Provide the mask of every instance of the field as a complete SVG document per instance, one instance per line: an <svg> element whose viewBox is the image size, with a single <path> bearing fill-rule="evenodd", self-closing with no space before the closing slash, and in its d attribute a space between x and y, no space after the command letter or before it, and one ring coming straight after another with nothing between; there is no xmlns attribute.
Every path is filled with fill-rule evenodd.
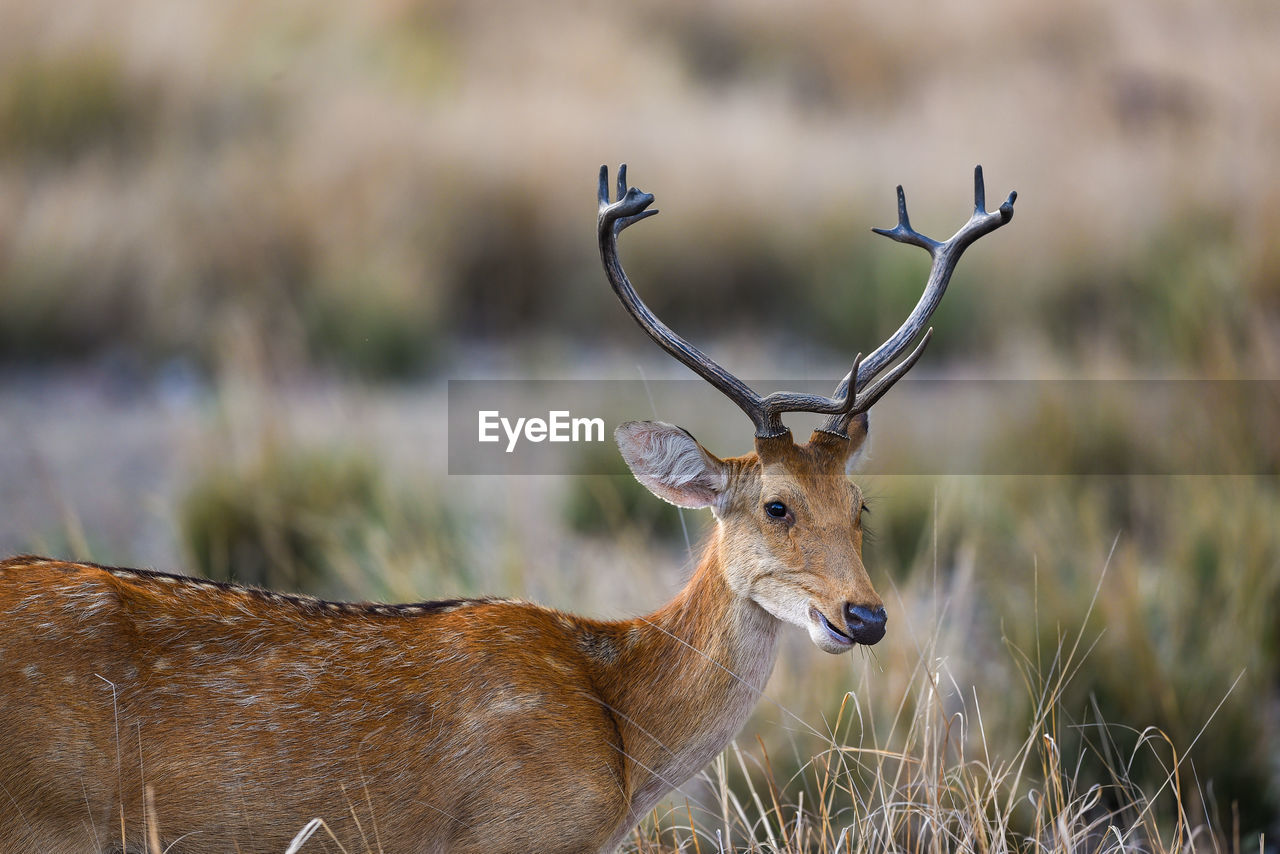
<svg viewBox="0 0 1280 854"><path fill-rule="evenodd" d="M3 2L0 36L0 550L181 570L337 597L406 600L484 593L519 596L602 618L640 613L668 599L687 576L711 517L664 506L629 478L614 452L592 447L545 474L469 475L449 454L449 380L560 380L610 421L655 417L682 424L722 456L748 450L751 426L734 408L657 352L619 308L600 270L592 230L598 165L624 163L664 213L624 235L623 257L642 295L667 322L746 378L829 391L853 357L883 341L915 302L927 267L922 253L870 234L894 220L893 186L904 184L916 227L943 238L969 215L973 164L984 164L990 201L1019 190L1015 221L970 250L933 321L937 333L918 368L873 411L868 567L890 613L888 637L871 650L830 658L790 631L765 697L735 745L636 832L634 851L1275 851L1280 834L1280 196L1280 12L1265 3L898 4L835 3L585 4L553 0L523 9L485 2ZM609 405L592 398L599 381L619 381ZM300 850L325 850L322 827Z"/></svg>

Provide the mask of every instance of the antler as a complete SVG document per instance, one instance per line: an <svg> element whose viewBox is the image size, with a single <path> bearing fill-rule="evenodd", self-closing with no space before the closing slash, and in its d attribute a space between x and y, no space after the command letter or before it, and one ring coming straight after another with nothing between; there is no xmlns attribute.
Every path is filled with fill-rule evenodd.
<svg viewBox="0 0 1280 854"><path fill-rule="evenodd" d="M836 390L836 396L847 395L851 379L855 390L864 389L856 394L858 402L850 412L832 416L820 429L846 437L851 418L872 405L915 364L931 337L933 328L928 329L914 350L902 361L868 387L868 383L896 359L919 334L939 304L963 251L982 237L1011 221L1017 193L1013 190L995 213L985 211L985 189L981 165L974 167L974 211L969 221L948 240L941 243L916 232L910 225L903 188L898 185L898 223L893 229L872 229L896 241L925 249L932 256L932 265L925 289L916 306L896 332L842 379Z"/></svg>
<svg viewBox="0 0 1280 854"><path fill-rule="evenodd" d="M646 333L666 352L684 364L728 397L750 417L759 437L773 437L787 432L779 416L786 412L803 411L842 417L851 412L857 396L842 391L833 398L810 394L778 392L762 397L740 380L664 324L640 299L618 259L617 238L622 229L659 212L647 209L655 197L626 185L626 164L619 166L617 181L617 201L610 203L607 166L601 166L599 181L598 239L603 265L613 289L626 309ZM851 375L859 373L860 353L853 363Z"/></svg>
<svg viewBox="0 0 1280 854"><path fill-rule="evenodd" d="M933 333L931 328L907 358L867 386L916 337L936 308L965 247L1012 219L1014 192L996 213L986 213L981 167L975 170L975 212L968 223L943 244L918 233L910 227L902 188L898 187L899 223L893 230L874 229L898 241L925 248L933 256L933 265L924 294L903 325L865 360L859 352L850 371L837 387L834 397L779 391L763 397L664 324L640 299L618 259L617 238L623 229L659 212L648 209L655 197L627 185L625 163L617 171L617 201L610 202L607 166L601 166L599 184L598 238L603 265L612 286L623 305L645 332L662 348L726 395L750 417L760 438L774 437L787 432L781 420L782 413L802 411L831 416L820 430L846 436L851 418L869 409L919 358Z"/></svg>

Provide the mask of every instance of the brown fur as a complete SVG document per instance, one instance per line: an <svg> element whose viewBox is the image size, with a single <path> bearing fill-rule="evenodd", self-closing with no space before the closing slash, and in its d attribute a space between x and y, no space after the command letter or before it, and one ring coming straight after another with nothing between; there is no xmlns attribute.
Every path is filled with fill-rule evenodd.
<svg viewBox="0 0 1280 854"><path fill-rule="evenodd" d="M86 852L124 845L142 851L148 828L156 827L164 849L176 852L281 851L310 817L323 817L349 851L610 851L666 792L687 780L720 751L745 721L771 671L779 626L771 597L802 590L834 618L844 601L879 606L861 562L860 495L842 472L856 442L818 432L808 445L794 445L789 436L757 441L757 453L720 462L730 473L717 513L719 523L690 582L667 606L645 617L615 622L589 620L519 601L475 600L395 606L332 603L156 573L21 556L0 562L0 851ZM761 503L777 499L796 509L795 524L787 528L761 518Z"/></svg>

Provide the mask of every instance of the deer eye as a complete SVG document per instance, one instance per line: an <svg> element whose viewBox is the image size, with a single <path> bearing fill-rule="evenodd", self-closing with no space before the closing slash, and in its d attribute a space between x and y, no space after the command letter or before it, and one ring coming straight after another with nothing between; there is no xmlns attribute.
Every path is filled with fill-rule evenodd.
<svg viewBox="0 0 1280 854"><path fill-rule="evenodd" d="M864 501L860 507L859 514L870 514L871 511L868 505Z"/></svg>
<svg viewBox="0 0 1280 854"><path fill-rule="evenodd" d="M785 518L787 514L787 509L786 505L779 501L773 501L765 504L764 509L769 516L775 518Z"/></svg>

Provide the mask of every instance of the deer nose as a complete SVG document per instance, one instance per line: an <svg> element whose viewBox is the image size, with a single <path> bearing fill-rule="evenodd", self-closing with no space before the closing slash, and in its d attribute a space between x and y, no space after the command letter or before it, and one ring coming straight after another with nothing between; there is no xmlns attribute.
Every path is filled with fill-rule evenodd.
<svg viewBox="0 0 1280 854"><path fill-rule="evenodd" d="M851 603L845 603L844 615L849 635L855 642L866 645L873 645L884 637L887 616L883 606L873 609Z"/></svg>

